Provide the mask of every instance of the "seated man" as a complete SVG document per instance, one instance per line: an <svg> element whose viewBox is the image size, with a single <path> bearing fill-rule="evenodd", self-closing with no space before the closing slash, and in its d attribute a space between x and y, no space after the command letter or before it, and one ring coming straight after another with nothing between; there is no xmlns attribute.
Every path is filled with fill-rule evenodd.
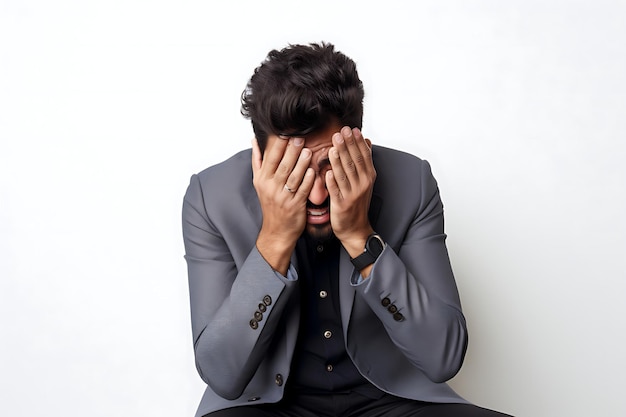
<svg viewBox="0 0 626 417"><path fill-rule="evenodd" d="M504 416L468 403L445 383L459 371L467 348L467 330L445 243L442 201L428 163L414 156L373 144L361 134L364 91L353 61L327 44L292 45L280 51L273 50L254 72L242 96L242 113L251 120L255 136L252 147L192 177L183 204L183 230L189 278L194 350L198 373L208 385L196 416L484 416Z"/></svg>

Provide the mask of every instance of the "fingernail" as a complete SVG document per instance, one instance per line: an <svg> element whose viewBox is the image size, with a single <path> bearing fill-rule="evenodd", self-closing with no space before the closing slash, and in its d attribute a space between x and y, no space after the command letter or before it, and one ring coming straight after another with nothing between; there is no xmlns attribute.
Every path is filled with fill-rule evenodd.
<svg viewBox="0 0 626 417"><path fill-rule="evenodd" d="M301 153L304 158L309 158L311 156L311 152L310 149L306 148L302 150L302 153Z"/></svg>
<svg viewBox="0 0 626 417"><path fill-rule="evenodd" d="M340 144L344 142L343 136L342 135L338 133L339 134L335 134L334 136L336 143Z"/></svg>
<svg viewBox="0 0 626 417"><path fill-rule="evenodd" d="M295 146L299 146L303 145L304 141L304 138L298 137L294 138L293 139L293 143Z"/></svg>
<svg viewBox="0 0 626 417"><path fill-rule="evenodd" d="M348 126L344 126L341 131L341 133L345 136L349 136L352 132L352 131Z"/></svg>

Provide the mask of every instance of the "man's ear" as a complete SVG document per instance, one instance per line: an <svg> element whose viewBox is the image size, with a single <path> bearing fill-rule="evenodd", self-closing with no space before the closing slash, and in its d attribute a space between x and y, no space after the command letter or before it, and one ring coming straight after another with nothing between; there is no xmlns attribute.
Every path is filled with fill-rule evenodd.
<svg viewBox="0 0 626 417"><path fill-rule="evenodd" d="M259 146L257 138L253 138L251 142L252 148L252 164L253 172L260 169L262 164L262 153L259 147Z"/></svg>

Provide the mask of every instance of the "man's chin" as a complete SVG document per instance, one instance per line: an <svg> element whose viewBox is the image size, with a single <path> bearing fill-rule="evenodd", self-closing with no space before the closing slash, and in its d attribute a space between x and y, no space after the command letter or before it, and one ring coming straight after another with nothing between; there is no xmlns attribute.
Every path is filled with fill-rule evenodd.
<svg viewBox="0 0 626 417"><path fill-rule="evenodd" d="M330 239L333 235L332 229L330 223L324 224L307 224L306 229L306 233L312 238L318 241L324 241Z"/></svg>

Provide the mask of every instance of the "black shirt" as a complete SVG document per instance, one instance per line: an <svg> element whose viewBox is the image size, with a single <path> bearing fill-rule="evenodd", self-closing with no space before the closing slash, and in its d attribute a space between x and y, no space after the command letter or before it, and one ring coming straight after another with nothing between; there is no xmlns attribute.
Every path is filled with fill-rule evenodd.
<svg viewBox="0 0 626 417"><path fill-rule="evenodd" d="M301 312L299 333L288 385L292 391L300 393L337 393L355 391L368 395L375 395L381 393L361 375L346 352L339 303L339 273L340 243L335 237L321 243L304 236L298 240L296 251L299 266L298 273L301 297Z"/></svg>

